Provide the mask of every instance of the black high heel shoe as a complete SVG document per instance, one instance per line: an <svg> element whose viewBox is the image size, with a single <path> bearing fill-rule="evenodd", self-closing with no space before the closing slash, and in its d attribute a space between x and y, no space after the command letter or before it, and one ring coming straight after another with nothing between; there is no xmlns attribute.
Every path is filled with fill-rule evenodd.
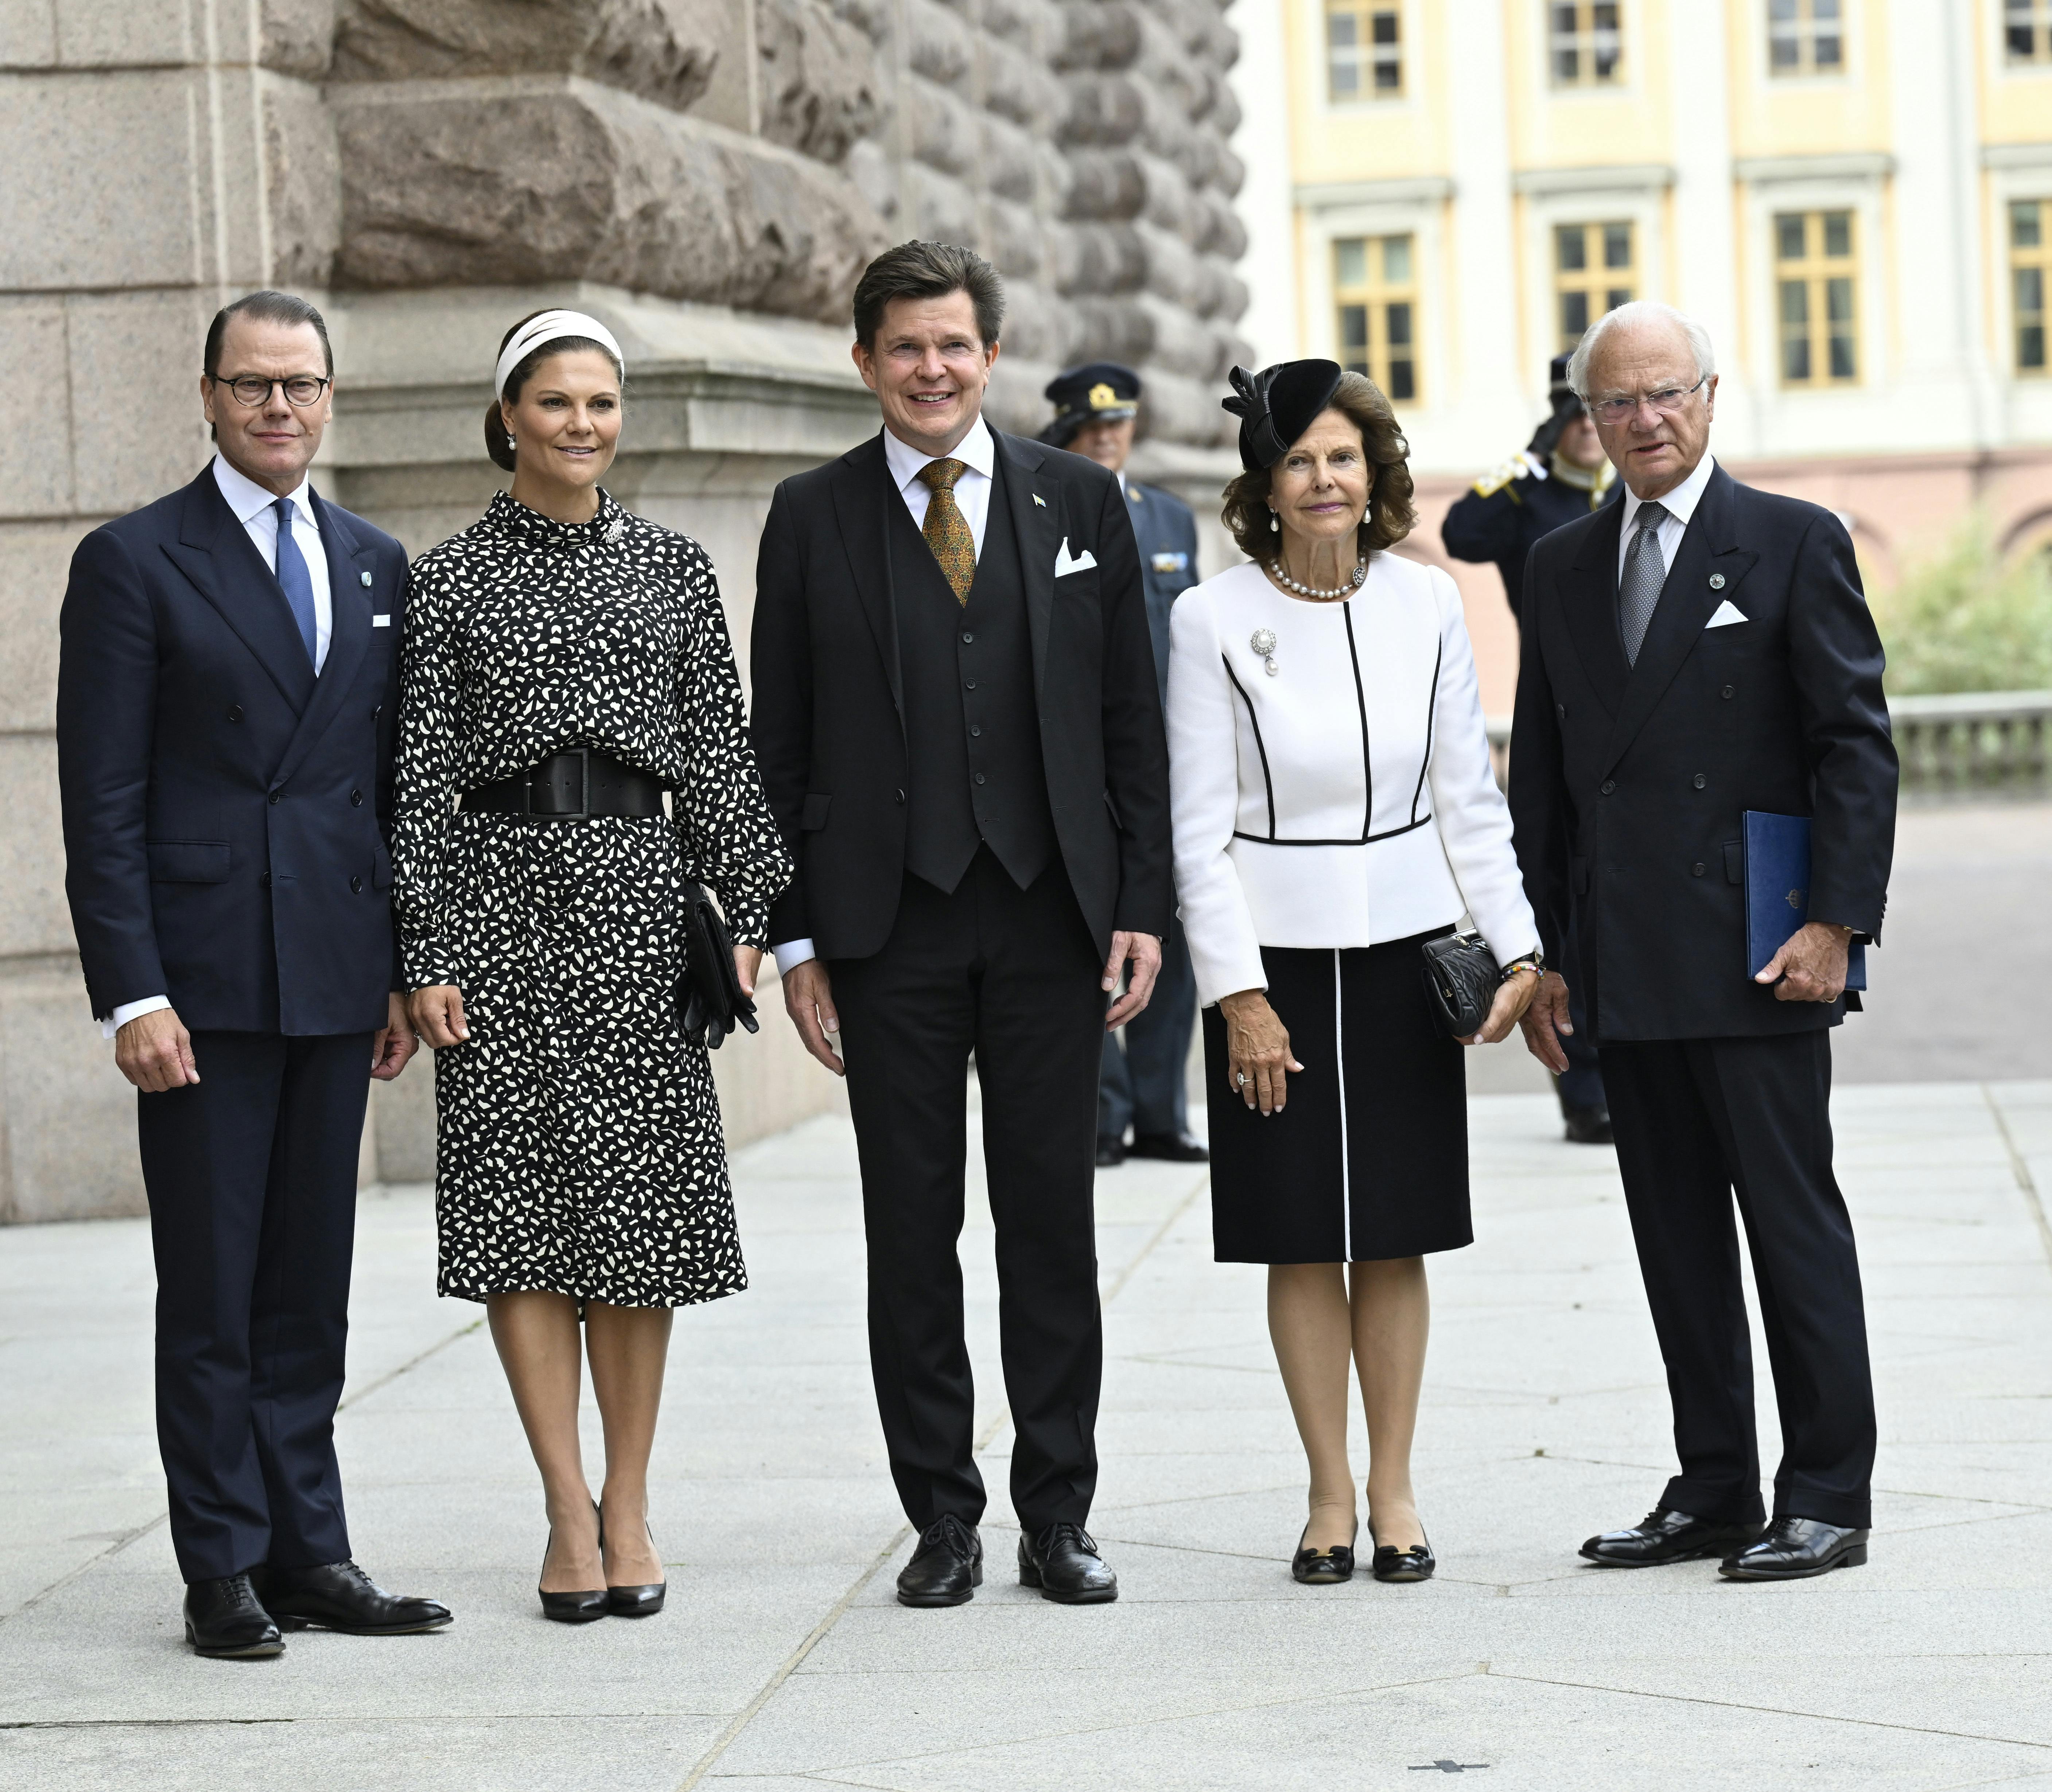
<svg viewBox="0 0 2052 1792"><path fill-rule="evenodd" d="M1377 1544L1373 1551L1371 1567L1374 1578L1380 1582L1399 1583L1422 1582L1432 1578L1437 1563L1427 1538L1420 1545L1401 1550L1392 1546Z"/></svg>
<svg viewBox="0 0 2052 1792"><path fill-rule="evenodd" d="M1327 1550L1314 1550L1303 1546L1303 1537L1308 1535L1308 1522L1291 1564L1292 1576L1300 1583L1310 1585L1338 1584L1352 1579L1356 1564L1354 1544L1335 1546ZM1354 1532L1357 1540L1358 1524Z"/></svg>
<svg viewBox="0 0 2052 1792"><path fill-rule="evenodd" d="M606 1610L613 1615L630 1618L641 1618L656 1614L663 1610L667 1590L667 1582L651 1585L633 1586L608 1586L605 1591ZM652 1526L648 1528L650 1544L653 1547Z"/></svg>
<svg viewBox="0 0 2052 1792"><path fill-rule="evenodd" d="M609 1589L550 1593L537 1586L538 1594L545 1618L561 1622L577 1624L587 1623L607 1615L610 1608ZM603 1547L603 1520L597 1502L593 1504L594 1516L598 1519L600 1547ZM548 1545L545 1545L544 1570L546 1563Z"/></svg>

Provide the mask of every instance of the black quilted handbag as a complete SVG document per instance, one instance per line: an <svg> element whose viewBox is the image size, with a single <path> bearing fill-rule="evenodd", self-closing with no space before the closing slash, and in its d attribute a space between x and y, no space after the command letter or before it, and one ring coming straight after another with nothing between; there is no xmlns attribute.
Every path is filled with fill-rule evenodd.
<svg viewBox="0 0 2052 1792"><path fill-rule="evenodd" d="M676 990L681 1027L691 1043L717 1050L736 1030L760 1031L754 1000L742 989L734 960L734 945L725 921L704 888L695 882L684 880L683 901L687 968Z"/></svg>
<svg viewBox="0 0 2052 1792"><path fill-rule="evenodd" d="M1429 938L1421 945L1421 967L1427 1000L1441 1031L1451 1039L1468 1039L1479 1031L1487 1019L1502 979L1501 968L1479 934L1455 933Z"/></svg>

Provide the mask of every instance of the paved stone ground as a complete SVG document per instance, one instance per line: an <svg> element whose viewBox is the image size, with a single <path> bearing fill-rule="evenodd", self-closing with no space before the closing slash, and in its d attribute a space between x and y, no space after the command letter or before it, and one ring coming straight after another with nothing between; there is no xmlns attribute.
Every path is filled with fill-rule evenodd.
<svg viewBox="0 0 2052 1792"><path fill-rule="evenodd" d="M1840 1160L1863 1241L1883 1416L1877 1536L1870 1566L1790 1587L1727 1587L1707 1563L1627 1575L1578 1564L1581 1538L1644 1510L1669 1470L1663 1389L1609 1152L1563 1144L1545 1096L1479 1098L1473 1117L1480 1245L1435 1262L1437 1320L1418 1461L1423 1510L1444 1569L1424 1587L1300 1589L1286 1571L1302 1514L1302 1467L1264 1333L1260 1271L1211 1262L1203 1176L1135 1164L1100 1180L1109 1352L1095 1529L1124 1581L1116 1606L1075 1611L1045 1604L997 1571L969 1607L915 1614L891 1602L891 1578L910 1547L884 1473L864 1364L857 1187L846 1123L823 1119L742 1152L736 1172L755 1289L679 1319L656 1472L655 1521L674 1590L664 1616L570 1630L542 1621L531 1592L543 1541L538 1494L504 1386L474 1309L433 1298L431 1215L423 1190L398 1189L363 1204L351 1385L339 1426L359 1555L389 1585L446 1597L460 1618L444 1634L378 1641L302 1634L274 1663L206 1664L183 1649L147 1405L151 1264L139 1223L24 1227L0 1242L0 1787L275 1786L296 1792L725 1789L1282 1788L1419 1786L1422 1773L1485 1770L1498 1788L1952 1788L2052 1778L2052 1250L2039 1192L2052 1186L2052 1082L1843 1089ZM994 1489L1006 1479L986 1219L965 1239ZM1014 1540L1001 1490L985 1536L1001 1564Z"/></svg>

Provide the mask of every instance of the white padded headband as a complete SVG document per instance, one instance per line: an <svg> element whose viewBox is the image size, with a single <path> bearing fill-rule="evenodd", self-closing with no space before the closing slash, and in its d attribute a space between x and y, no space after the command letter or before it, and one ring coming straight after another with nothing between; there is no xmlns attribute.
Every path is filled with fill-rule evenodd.
<svg viewBox="0 0 2052 1792"><path fill-rule="evenodd" d="M551 341L570 338L587 338L599 343L610 353L624 378L624 356L614 336L601 322L587 314L568 310L554 310L541 313L521 327L507 344L498 361L495 375L495 390L501 399L511 371L535 349Z"/></svg>

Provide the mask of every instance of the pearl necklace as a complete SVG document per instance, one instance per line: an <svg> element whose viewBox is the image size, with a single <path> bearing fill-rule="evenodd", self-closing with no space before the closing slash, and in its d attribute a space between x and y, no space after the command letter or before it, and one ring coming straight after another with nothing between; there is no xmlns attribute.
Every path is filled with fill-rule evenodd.
<svg viewBox="0 0 2052 1792"><path fill-rule="evenodd" d="M1330 601L1349 597L1361 586L1365 577L1368 564L1365 557L1358 561L1351 575L1341 587L1329 590L1323 590L1300 583L1286 575L1279 557L1267 564L1267 569L1278 583L1298 596L1316 601Z"/></svg>

